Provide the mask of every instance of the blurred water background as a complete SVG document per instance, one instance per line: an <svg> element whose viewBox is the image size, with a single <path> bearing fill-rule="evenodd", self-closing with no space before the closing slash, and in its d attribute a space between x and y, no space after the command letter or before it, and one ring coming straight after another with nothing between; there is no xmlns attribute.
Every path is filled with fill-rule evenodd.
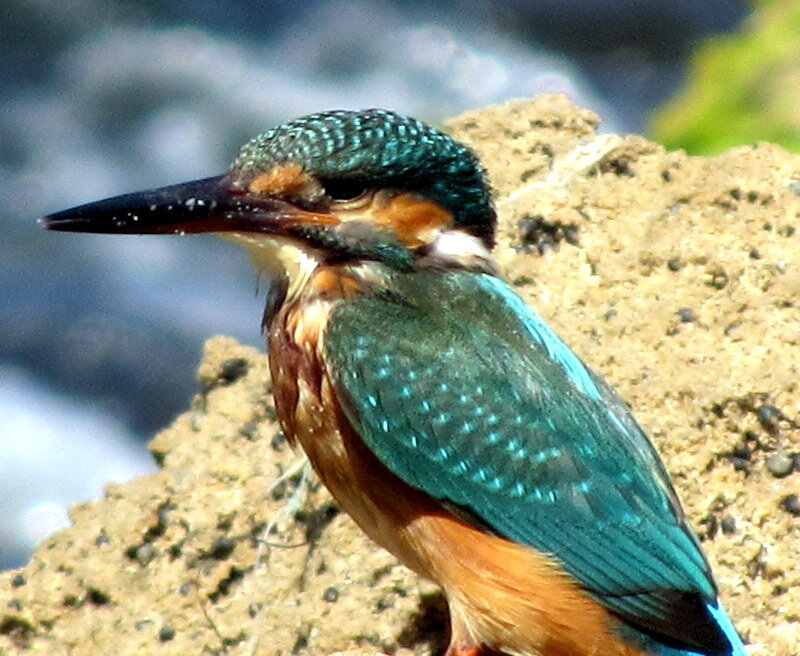
<svg viewBox="0 0 800 656"><path fill-rule="evenodd" d="M66 504L100 495L104 481L123 481L154 469L143 441L183 409L196 389L193 373L205 338L222 332L254 345L263 344L258 329L262 305L248 261L234 247L210 238L120 237L45 233L35 221L44 214L102 197L222 173L243 141L280 121L321 109L384 106L437 124L463 110L547 91L565 93L604 116L604 130L641 131L651 110L682 86L688 55L701 36L736 29L748 11L744 0L541 0L410 2L372 0L221 2L214 0L4 0L0 9L0 264L0 568L22 565L35 541L67 522Z"/></svg>

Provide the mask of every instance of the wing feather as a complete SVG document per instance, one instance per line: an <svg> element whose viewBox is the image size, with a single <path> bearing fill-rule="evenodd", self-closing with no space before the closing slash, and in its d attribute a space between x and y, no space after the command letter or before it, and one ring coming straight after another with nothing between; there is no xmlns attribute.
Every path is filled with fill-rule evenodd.
<svg viewBox="0 0 800 656"><path fill-rule="evenodd" d="M593 374L505 284L489 275L460 272L415 273L397 277L389 293L362 296L335 309L325 335L326 362L349 421L377 457L405 482L478 518L480 525L509 539L551 554L600 602L634 625L691 647L717 644L705 613L698 611L717 595L709 568L686 521L665 471L652 446L623 403L603 381Z"/></svg>

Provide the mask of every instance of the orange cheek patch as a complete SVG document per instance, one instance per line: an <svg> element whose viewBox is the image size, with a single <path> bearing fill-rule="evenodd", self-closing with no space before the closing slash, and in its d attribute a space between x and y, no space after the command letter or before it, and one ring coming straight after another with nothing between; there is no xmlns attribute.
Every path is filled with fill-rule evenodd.
<svg viewBox="0 0 800 656"><path fill-rule="evenodd" d="M250 193L280 196L301 197L313 184L312 178L308 176L301 166L297 164L292 163L284 165L277 165L253 179L249 187Z"/></svg>
<svg viewBox="0 0 800 656"><path fill-rule="evenodd" d="M412 194L402 194L392 198L384 207L376 209L374 214L376 223L391 228L398 236L402 242L410 246L417 246L426 243L430 240L426 234L435 229L452 225L452 214L440 205L430 200L420 198Z"/></svg>

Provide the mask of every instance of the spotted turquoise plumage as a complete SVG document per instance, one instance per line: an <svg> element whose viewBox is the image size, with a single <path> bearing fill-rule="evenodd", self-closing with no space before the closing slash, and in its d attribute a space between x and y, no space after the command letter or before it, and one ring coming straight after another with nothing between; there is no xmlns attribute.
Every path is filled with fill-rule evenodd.
<svg viewBox="0 0 800 656"><path fill-rule="evenodd" d="M457 508L466 518L497 534L554 555L591 595L636 629L637 636L655 636L663 646L677 648L676 654L728 655L734 653L715 619L716 590L708 566L678 504L667 475L648 440L620 399L565 346L507 285L491 275L454 271L396 275L387 292L366 295L335 309L325 335L326 363L350 423L376 456L403 481ZM392 326L392 340L385 339L386 326Z"/></svg>

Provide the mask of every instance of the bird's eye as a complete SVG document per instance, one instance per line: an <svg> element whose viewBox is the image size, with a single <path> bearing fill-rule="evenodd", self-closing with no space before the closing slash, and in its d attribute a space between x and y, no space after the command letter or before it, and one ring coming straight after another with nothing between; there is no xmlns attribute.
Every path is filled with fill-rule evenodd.
<svg viewBox="0 0 800 656"><path fill-rule="evenodd" d="M326 193L333 201L348 201L355 200L366 195L368 189L364 182L354 179L329 179L325 180L321 180Z"/></svg>

